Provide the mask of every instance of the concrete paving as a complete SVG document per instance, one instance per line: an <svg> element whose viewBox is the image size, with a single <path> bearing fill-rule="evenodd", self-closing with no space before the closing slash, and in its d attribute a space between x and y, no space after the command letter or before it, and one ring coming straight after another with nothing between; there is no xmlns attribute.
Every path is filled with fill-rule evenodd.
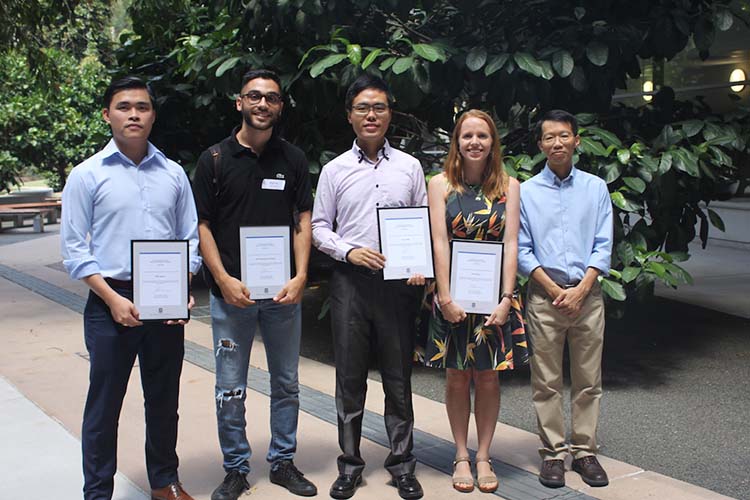
<svg viewBox="0 0 750 500"><path fill-rule="evenodd" d="M87 360L81 332L81 316L71 304L63 304L65 297L85 297L86 286L69 280L59 268L59 238L51 226L44 235L34 235L4 245L0 234L0 262L5 272L0 279L0 314L4 319L1 333L4 347L0 352L0 398L3 410L0 425L0 499L25 499L28 487L44 480L43 490L57 499L80 498L80 420L87 383ZM196 500L205 500L222 477L213 408L213 373L195 357L186 360L181 383L180 435L181 479ZM612 481L608 488L589 489L575 473L567 472L568 490L513 491L506 487L504 498L660 498L699 499L728 498L717 493L631 464L602 456ZM143 463L143 413L138 371L134 370L120 423L119 477L115 498L143 499L148 486ZM338 453L335 425L314 414L303 412L300 416L300 448L295 462L320 489L319 497L327 498L328 487L335 477L335 458ZM268 440L268 398L260 390L248 391L249 434L256 451L252 459L251 494L258 498L295 498L267 481L268 466L263 459L265 444ZM501 471L533 475L538 473L536 434L498 422L497 437L491 451ZM380 464L387 454L376 428L370 438L363 442L363 453L369 465L365 477L366 486L358 491L354 499L398 498ZM443 403L415 394L416 427L422 439L434 447L451 440ZM450 489L448 456L439 464L420 451L419 476L425 488L425 498L467 498ZM329 365L304 357L300 365L300 379L305 388L319 393L322 401L330 401L334 392L333 370ZM213 351L210 327L196 320L186 328L186 338L196 353ZM376 419L383 413L381 389L377 380L369 380L367 409ZM256 344L250 364L262 373L266 368L262 343ZM46 284L46 289L33 291L33 284ZM57 469L54 482L48 477L51 469ZM674 429L677 434L688 434L691 429ZM501 484L511 481L501 473ZM40 461L39 456L48 456L51 462ZM738 282L738 294L746 287ZM734 497L747 497L739 491ZM46 431L38 431L35 422Z"/></svg>

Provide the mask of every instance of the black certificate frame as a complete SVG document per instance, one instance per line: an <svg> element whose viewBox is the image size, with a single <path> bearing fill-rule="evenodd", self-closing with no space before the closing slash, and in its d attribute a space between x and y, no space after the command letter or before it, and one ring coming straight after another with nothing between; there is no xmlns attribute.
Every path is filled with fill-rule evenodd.
<svg viewBox="0 0 750 500"><path fill-rule="evenodd" d="M435 278L434 258L431 229L431 222L429 210L428 206L420 206L412 207L402 206L400 207L381 207L377 209L377 219L380 250L386 257L386 265L383 271L385 281L394 280L401 280L408 279L413 274L422 274L426 278ZM383 223L386 213L399 211L405 218L418 218L422 220L423 234L425 238L425 244L427 265L423 266L407 266L389 267L388 262L387 246L388 242L383 227Z"/></svg>
<svg viewBox="0 0 750 500"><path fill-rule="evenodd" d="M452 239L451 246L450 289L451 299L460 306L468 313L490 315L499 303L502 287L502 273L504 262L504 243L500 241L468 240L464 239ZM458 294L458 260L461 253L493 257L494 266L490 271L492 278L490 288L494 290L490 300L485 301L475 300Z"/></svg>
<svg viewBox="0 0 750 500"><path fill-rule="evenodd" d="M190 280L189 265L190 253L188 240L162 240L131 240L131 273L133 284L133 302L139 313L139 320L144 323L162 323L166 321L189 321L190 317ZM184 281L181 281L181 286L184 286L183 294L184 303L177 305L164 305L146 306L141 303L141 293L142 285L140 263L136 256L145 253L179 253ZM165 247L175 247L169 252L165 252ZM150 252L143 251L150 249L141 247L152 247Z"/></svg>

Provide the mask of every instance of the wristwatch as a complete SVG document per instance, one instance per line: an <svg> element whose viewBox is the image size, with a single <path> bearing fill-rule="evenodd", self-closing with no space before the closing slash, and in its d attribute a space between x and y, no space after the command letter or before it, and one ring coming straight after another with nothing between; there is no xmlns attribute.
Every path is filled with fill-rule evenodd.
<svg viewBox="0 0 750 500"><path fill-rule="evenodd" d="M501 294L501 300L504 298L508 298L508 299L512 300L513 296L513 294L511 293L505 292Z"/></svg>

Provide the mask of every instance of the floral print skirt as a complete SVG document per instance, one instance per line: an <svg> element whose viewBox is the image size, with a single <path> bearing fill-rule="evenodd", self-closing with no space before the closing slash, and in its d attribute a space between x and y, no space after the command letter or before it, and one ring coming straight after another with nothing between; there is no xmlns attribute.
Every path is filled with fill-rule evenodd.
<svg viewBox="0 0 750 500"><path fill-rule="evenodd" d="M511 305L508 320L503 326L483 326L487 316L479 314L468 314L464 321L454 324L444 320L433 294L429 294L424 306L429 305L431 310L428 317L426 313L421 316L421 339L418 339L415 360L429 367L444 368L486 370L508 370L528 364L531 353L531 347L528 341L523 316L523 306L521 297L515 292Z"/></svg>

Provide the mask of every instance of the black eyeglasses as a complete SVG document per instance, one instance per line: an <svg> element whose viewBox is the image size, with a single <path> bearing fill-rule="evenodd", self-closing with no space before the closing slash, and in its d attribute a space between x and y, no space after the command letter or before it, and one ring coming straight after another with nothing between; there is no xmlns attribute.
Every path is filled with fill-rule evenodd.
<svg viewBox="0 0 750 500"><path fill-rule="evenodd" d="M366 116L372 111L377 115L382 115L386 113L389 109L388 105L381 103L370 104L366 103L360 103L353 106L351 110L355 114L361 116Z"/></svg>
<svg viewBox="0 0 750 500"><path fill-rule="evenodd" d="M259 91L252 90L244 94L240 94L239 97L248 100L250 104L256 104L260 102L264 97L267 104L272 105L279 105L282 101L282 96L275 92L269 92L264 94Z"/></svg>

